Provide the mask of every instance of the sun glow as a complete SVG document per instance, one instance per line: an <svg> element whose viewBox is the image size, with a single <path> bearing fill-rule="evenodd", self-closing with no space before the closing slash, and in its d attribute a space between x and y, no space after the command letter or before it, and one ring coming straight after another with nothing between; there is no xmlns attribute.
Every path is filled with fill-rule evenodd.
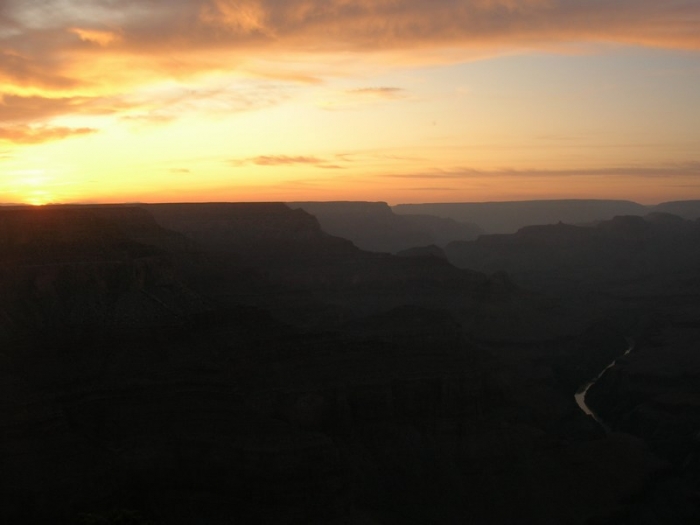
<svg viewBox="0 0 700 525"><path fill-rule="evenodd" d="M27 203L33 206L43 206L52 202L51 195L47 192L41 191L37 191L29 196L26 200Z"/></svg>
<svg viewBox="0 0 700 525"><path fill-rule="evenodd" d="M48 176L45 169L23 169L12 172L14 178L13 189L13 193L17 195L21 201L31 205L38 206L48 204L55 201L55 196L51 190L51 188L54 184L52 177Z"/></svg>

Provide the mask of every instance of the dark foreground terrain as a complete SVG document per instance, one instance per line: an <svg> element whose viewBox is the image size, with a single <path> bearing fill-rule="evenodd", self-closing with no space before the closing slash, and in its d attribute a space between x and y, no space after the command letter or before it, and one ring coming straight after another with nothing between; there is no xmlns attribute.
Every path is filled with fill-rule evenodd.
<svg viewBox="0 0 700 525"><path fill-rule="evenodd" d="M700 522L700 371L697 342L700 329L700 236L695 222L665 215L615 219L580 231L558 226L472 241L469 235L445 248L396 245L402 256L363 251L347 240L327 234L309 212L279 204L168 204L137 206L0 208L0 520L4 523L100 524L132 523L171 524L687 524ZM613 431L607 432L577 407L573 393L628 348L631 339L636 346L590 389L589 403ZM385 218L404 235L408 224ZM439 219L416 219L424 230ZM449 223L460 235L472 227Z"/></svg>

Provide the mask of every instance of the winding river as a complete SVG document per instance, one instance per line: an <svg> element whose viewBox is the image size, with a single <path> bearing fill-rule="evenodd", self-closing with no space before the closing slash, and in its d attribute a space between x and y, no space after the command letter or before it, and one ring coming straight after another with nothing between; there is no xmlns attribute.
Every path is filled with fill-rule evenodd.
<svg viewBox="0 0 700 525"><path fill-rule="evenodd" d="M607 431L611 431L607 426L586 403L585 398L587 393L591 386L599 380L607 370L614 366L619 358L616 358L597 375L597 376L587 383L583 385L575 395L576 402L581 410L586 414L590 416ZM628 339L629 346L625 352L621 357L628 355L634 347L634 342L630 339Z"/></svg>

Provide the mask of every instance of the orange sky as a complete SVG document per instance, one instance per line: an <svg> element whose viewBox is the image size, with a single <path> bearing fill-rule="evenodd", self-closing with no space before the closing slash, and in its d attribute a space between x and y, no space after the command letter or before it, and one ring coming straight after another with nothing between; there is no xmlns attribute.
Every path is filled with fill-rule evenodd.
<svg viewBox="0 0 700 525"><path fill-rule="evenodd" d="M391 203L559 198L626 198L646 203L700 197L700 4L697 0L431 0L0 0L0 202L131 202L135 201L384 200Z"/></svg>

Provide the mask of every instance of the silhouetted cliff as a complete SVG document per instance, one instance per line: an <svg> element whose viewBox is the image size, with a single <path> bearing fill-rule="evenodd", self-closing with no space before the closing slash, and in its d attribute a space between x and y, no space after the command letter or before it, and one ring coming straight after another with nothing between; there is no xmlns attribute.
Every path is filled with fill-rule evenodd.
<svg viewBox="0 0 700 525"><path fill-rule="evenodd" d="M689 200L685 201L674 201L661 203L651 208L655 211L673 214L690 220L695 220L700 218L700 200Z"/></svg>
<svg viewBox="0 0 700 525"><path fill-rule="evenodd" d="M599 200L549 200L547 201L528 201L506 202L405 204L392 207L396 214L427 214L476 224L487 233L513 233L524 226L554 224L561 222L572 224L589 223L609 219L618 215L644 215L649 212L648 207L629 201Z"/></svg>
<svg viewBox="0 0 700 525"><path fill-rule="evenodd" d="M697 288L697 269L700 262L700 227L698 223L660 214L651 214L646 217L622 216L587 227L563 224L526 227L511 235L488 235L470 243L452 243L445 250L449 260L457 266L485 272L506 271L519 285L543 291L580 292L602 291L627 295L658 293L672 294L688 291L688 285Z"/></svg>
<svg viewBox="0 0 700 525"><path fill-rule="evenodd" d="M137 208L119 207L49 207L36 209L0 210L0 287L2 294L0 304L5 322L13 326L42 331L42 335L51 337L52 332L71 327L78 331L86 327L108 330L177 324L208 309L207 301L185 285L178 277L172 265L172 257L163 248L185 247L190 244L185 238L158 226L148 213Z"/></svg>
<svg viewBox="0 0 700 525"><path fill-rule="evenodd" d="M481 231L477 226L448 219L427 215L396 215L385 202L295 202L288 205L293 208L300 208L317 217L324 231L350 240L359 248L370 251L395 253L409 248L431 244L443 246L451 241L475 239Z"/></svg>

